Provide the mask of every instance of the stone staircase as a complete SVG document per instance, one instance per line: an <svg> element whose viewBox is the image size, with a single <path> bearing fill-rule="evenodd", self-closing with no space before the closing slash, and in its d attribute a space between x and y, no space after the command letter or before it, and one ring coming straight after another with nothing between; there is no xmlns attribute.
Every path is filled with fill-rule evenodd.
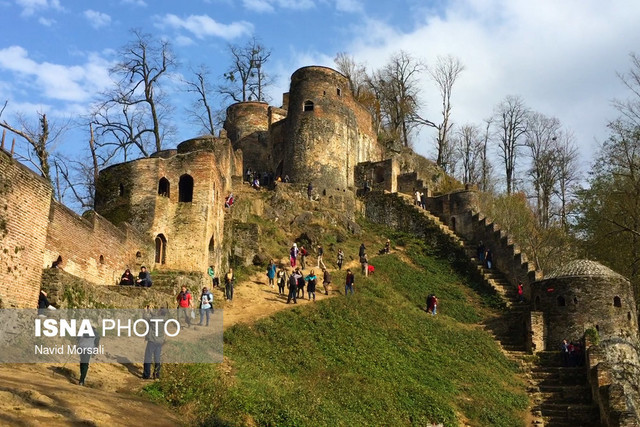
<svg viewBox="0 0 640 427"><path fill-rule="evenodd" d="M528 353L525 346L526 331L523 323L531 308L528 303L518 301L517 289L498 268L488 269L476 257L476 247L470 242L463 240L436 216L415 205L411 196L400 194L402 199L424 215L455 243L463 248L468 258L473 265L478 276L501 296L505 303L505 308L500 315L487 321L483 326L500 344L506 356L519 364L528 383L528 392L532 402L530 422L534 426L600 426L598 407L592 403L591 390L587 382L586 367L563 367L560 352L544 351L534 356Z"/></svg>

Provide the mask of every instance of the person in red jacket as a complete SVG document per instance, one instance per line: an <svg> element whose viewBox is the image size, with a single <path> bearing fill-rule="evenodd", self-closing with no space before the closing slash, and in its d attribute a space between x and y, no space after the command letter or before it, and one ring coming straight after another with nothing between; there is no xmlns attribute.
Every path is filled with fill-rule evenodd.
<svg viewBox="0 0 640 427"><path fill-rule="evenodd" d="M187 290L186 286L182 286L181 291L177 296L178 308L178 321L183 314L188 327L191 323L190 310L186 310L189 308L192 308L192 297L191 293Z"/></svg>

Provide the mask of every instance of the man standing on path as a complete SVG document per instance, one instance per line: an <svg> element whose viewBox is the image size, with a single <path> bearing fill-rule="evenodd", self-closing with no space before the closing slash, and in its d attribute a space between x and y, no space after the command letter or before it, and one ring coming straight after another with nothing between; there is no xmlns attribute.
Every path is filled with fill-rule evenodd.
<svg viewBox="0 0 640 427"><path fill-rule="evenodd" d="M225 299L232 302L234 290L234 285L235 277L233 273L233 269L231 268L230 268L228 273L226 274L224 279L225 283Z"/></svg>
<svg viewBox="0 0 640 427"><path fill-rule="evenodd" d="M306 267L306 258L308 254L308 252L303 245L301 245L299 250L300 262L301 269L304 270Z"/></svg>
<svg viewBox="0 0 640 427"><path fill-rule="evenodd" d="M341 248L338 250L337 259L337 265L339 269L340 270L341 270L344 260L344 253Z"/></svg>
<svg viewBox="0 0 640 427"><path fill-rule="evenodd" d="M331 277L329 271L325 268L322 269L323 273L323 286L325 291L325 295L329 295L329 290L331 281Z"/></svg>
<svg viewBox="0 0 640 427"><path fill-rule="evenodd" d="M298 287L298 281L295 272L289 276L289 282L288 286L289 288L289 292L287 302L288 305L293 298L294 305L295 304L297 304L297 296L296 298Z"/></svg>
<svg viewBox="0 0 640 427"><path fill-rule="evenodd" d="M355 282L354 276L350 269L348 269L347 272L345 283L345 296L349 294L348 293L349 291L352 295L354 292L354 280Z"/></svg>
<svg viewBox="0 0 640 427"><path fill-rule="evenodd" d="M180 320L180 316L183 315L187 324L187 326L191 326L191 319L190 314L187 309L192 307L192 294L188 291L186 286L181 286L181 292L177 295L178 309L178 321Z"/></svg>
<svg viewBox="0 0 640 427"><path fill-rule="evenodd" d="M326 267L323 261L323 258L324 250L321 244L318 244L317 249L317 268L321 268L326 269Z"/></svg>

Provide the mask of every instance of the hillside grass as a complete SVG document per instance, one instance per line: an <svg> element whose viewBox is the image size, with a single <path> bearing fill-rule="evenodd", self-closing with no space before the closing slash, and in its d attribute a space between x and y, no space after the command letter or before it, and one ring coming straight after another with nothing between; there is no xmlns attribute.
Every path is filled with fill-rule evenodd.
<svg viewBox="0 0 640 427"><path fill-rule="evenodd" d="M284 311L250 325L237 324L224 333L225 362L221 365L165 365L162 379L146 387L147 394L192 414L194 423L202 425L338 426L383 425L429 425L433 422L455 427L463 422L475 426L521 426L528 403L523 382L516 377L517 366L505 358L497 344L477 323L487 315L493 295L454 270L449 262L429 255L430 247L407 236L394 235L392 240L403 245L404 252L371 258L377 273L367 279L356 273L356 295L347 297L341 296ZM424 312L425 298L430 292L438 295L440 304L437 317ZM334 283L343 292L344 271L334 273Z"/></svg>

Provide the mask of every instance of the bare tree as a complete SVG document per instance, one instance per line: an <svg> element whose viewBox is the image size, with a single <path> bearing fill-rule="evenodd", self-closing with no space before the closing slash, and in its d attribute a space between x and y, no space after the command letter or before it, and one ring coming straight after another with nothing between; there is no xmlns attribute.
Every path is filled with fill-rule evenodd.
<svg viewBox="0 0 640 427"><path fill-rule="evenodd" d="M109 71L116 83L113 90L104 94L105 100L99 104L93 114L93 121L97 133L106 138L108 144L114 147L136 146L144 157L149 155L146 138L151 136L151 144L156 151L161 151L164 137L174 129L167 123L171 110L161 91L161 83L177 65L169 41L157 41L150 35L133 30L134 39L120 50L120 61Z"/></svg>
<svg viewBox="0 0 640 427"><path fill-rule="evenodd" d="M631 67L626 73L617 72L617 76L622 82L631 92L631 97L624 100L613 100L613 105L621 114L620 120L633 124L635 126L640 126L640 57L635 53L630 53Z"/></svg>
<svg viewBox="0 0 640 427"><path fill-rule="evenodd" d="M434 128L438 131L436 142L438 151L436 163L445 170L448 170L445 161L444 153L448 151L448 135L453 124L451 121L451 97L453 86L457 79L464 69L464 66L458 58L449 55L445 57L442 56L438 57L435 66L428 68L428 72L438 88L440 94L442 107L441 113L442 119L439 124L427 119L420 119L421 123Z"/></svg>
<svg viewBox="0 0 640 427"><path fill-rule="evenodd" d="M210 95L213 91L211 85L209 84L210 72L205 65L201 65L198 69L193 71L194 80L182 80L186 87L186 91L195 95L196 97L193 108L187 110L189 115L196 123L200 125L207 134L215 135L215 115L210 103Z"/></svg>
<svg viewBox="0 0 640 427"><path fill-rule="evenodd" d="M527 124L527 130L525 134L525 144L529 149L529 154L531 161L529 172L534 188L536 199L536 211L539 224L544 228L548 228L550 224L551 199L558 179L558 149L557 138L560 132L560 123L557 118L549 117L537 112L533 112L528 115Z"/></svg>
<svg viewBox="0 0 640 427"><path fill-rule="evenodd" d="M469 124L465 124L458 129L455 133L454 145L457 157L460 161L462 168L462 180L464 184L471 184L478 183L481 178L481 167L480 160L482 155L483 145L480 131L477 126Z"/></svg>
<svg viewBox="0 0 640 427"><path fill-rule="evenodd" d="M426 69L421 61L415 59L405 51L400 51L392 56L387 64L380 70L374 73L369 79L370 86L378 95L381 110L382 124L388 132L401 141L403 146L408 147L410 143L409 137L410 131L418 124L419 96L418 76Z"/></svg>
<svg viewBox="0 0 640 427"><path fill-rule="evenodd" d="M230 44L228 48L231 59L231 63L223 76L226 82L218 87L219 93L225 97L231 99L236 102L246 102L254 95L258 101L264 101L264 89L270 82L264 71L263 66L267 62L271 55L271 50L262 45L256 37L252 37L244 46Z"/></svg>
<svg viewBox="0 0 640 427"><path fill-rule="evenodd" d="M30 164L49 182L53 184L51 173L50 154L56 142L67 129L67 124L51 126L45 113L38 113L38 118L37 125L30 122L21 114L17 115L18 127L11 125L5 121L0 122L1 127L19 136L26 144L26 150L22 150L15 155L20 160Z"/></svg>
<svg viewBox="0 0 640 427"><path fill-rule="evenodd" d="M575 143L575 136L570 132L564 131L558 136L557 157L557 163L558 169L556 194L560 202L560 220L562 228L566 233L568 230L568 207L571 196L575 194L575 186L580 178L580 170L578 164L578 149Z"/></svg>
<svg viewBox="0 0 640 427"><path fill-rule="evenodd" d="M359 100L361 93L367 90L367 77L366 68L362 63L357 63L354 57L344 52L339 52L334 59L334 62L338 71L345 75L349 81L349 87L355 98Z"/></svg>
<svg viewBox="0 0 640 427"><path fill-rule="evenodd" d="M527 129L527 122L528 110L520 97L514 96L507 96L496 108L495 121L498 131L498 143L499 153L505 167L506 183L506 190L507 194L511 194L513 190L514 173L519 150L523 143L521 138L525 133Z"/></svg>
<svg viewBox="0 0 640 427"><path fill-rule="evenodd" d="M481 141L480 162L480 189L485 192L493 191L493 182L492 177L493 167L488 156L488 148L491 137L492 118L490 118L485 120L485 127Z"/></svg>

